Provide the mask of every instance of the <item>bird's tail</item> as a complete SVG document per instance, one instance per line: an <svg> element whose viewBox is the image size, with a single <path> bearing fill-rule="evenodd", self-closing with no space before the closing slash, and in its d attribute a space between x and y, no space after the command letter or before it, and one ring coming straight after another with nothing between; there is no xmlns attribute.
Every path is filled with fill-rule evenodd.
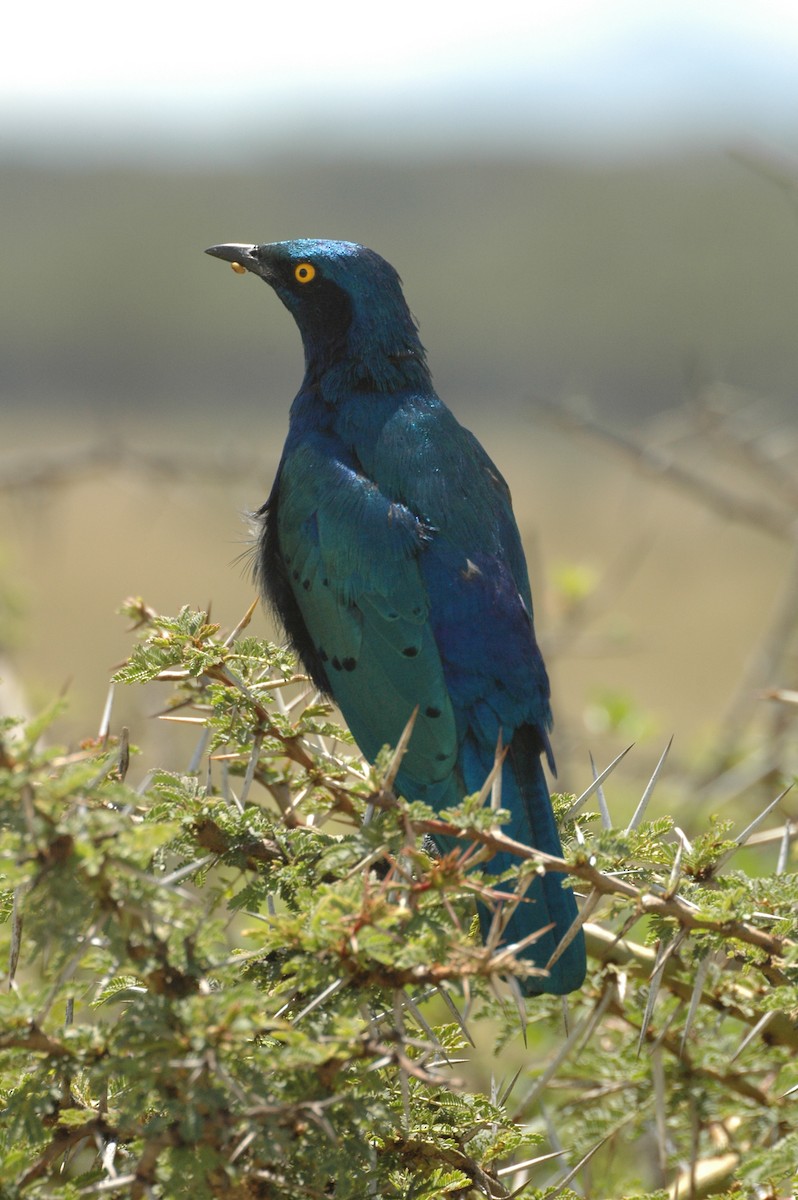
<svg viewBox="0 0 798 1200"><path fill-rule="evenodd" d="M580 988L584 980L587 964L582 928L552 963L551 959L579 913L572 888L562 886L563 876L549 872L535 878L504 925L503 944L513 944L548 926L547 931L520 952L521 958L548 973L529 977L520 983L526 994L564 994ZM562 850L540 757L543 748L538 732L530 725L517 730L509 747L502 774L501 807L511 812L511 821L504 831L513 839L552 855L561 856ZM520 861L509 853L498 853L485 867L498 875ZM480 904L480 920L483 936L487 936L493 920L493 913ZM476 791L482 783L467 777L465 783L468 791ZM480 755L483 782L490 764Z"/></svg>

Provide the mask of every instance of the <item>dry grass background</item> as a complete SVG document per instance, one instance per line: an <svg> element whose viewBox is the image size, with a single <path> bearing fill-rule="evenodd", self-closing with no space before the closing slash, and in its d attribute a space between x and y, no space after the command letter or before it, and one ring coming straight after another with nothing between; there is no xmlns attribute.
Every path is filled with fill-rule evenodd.
<svg viewBox="0 0 798 1200"><path fill-rule="evenodd" d="M791 470L798 350L793 328L798 272L794 211L766 178L717 153L681 160L583 167L541 162L335 163L259 162L246 171L45 170L7 163L6 352L2 369L0 461L6 481L17 463L43 470L29 485L0 487L1 579L22 613L0 636L33 707L68 685L71 707L61 726L65 739L87 734L100 718L109 670L124 657L131 642L115 610L125 596L138 593L162 611L211 604L217 620L232 626L254 593L238 558L248 533L241 514L264 500L273 477L302 360L290 318L264 289L223 272L200 252L213 241L326 233L370 242L400 267L444 399L485 444L510 482L531 566L539 632L553 676L562 786L579 786L592 750L599 764L633 739L639 774L645 774L673 733L673 765L699 763L714 741L747 663L779 602L789 564L789 542L719 515L664 480L641 475L631 460L547 417L531 398L578 402L623 433L663 449L736 492L750 490L744 445L765 436L772 461ZM720 397L743 441L730 450L689 403L706 389L698 377L731 385ZM139 741L158 737L138 699L121 694L116 712ZM100 457L54 480L49 461L104 444ZM129 460L135 446L171 460L170 479ZM774 686L790 685L794 661L785 657Z"/></svg>

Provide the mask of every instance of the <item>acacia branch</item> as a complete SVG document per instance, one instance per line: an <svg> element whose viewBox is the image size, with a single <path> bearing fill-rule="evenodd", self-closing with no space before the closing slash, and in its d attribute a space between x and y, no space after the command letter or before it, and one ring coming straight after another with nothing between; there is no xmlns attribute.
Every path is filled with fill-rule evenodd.
<svg viewBox="0 0 798 1200"><path fill-rule="evenodd" d="M682 491L703 503L708 508L726 519L749 525L781 540L794 540L796 517L789 509L747 498L676 462L672 456L661 450L644 444L591 420L587 417L546 401L537 401L541 408L561 426L600 441L621 456L643 474L674 484Z"/></svg>
<svg viewBox="0 0 798 1200"><path fill-rule="evenodd" d="M617 895L636 902L641 914L651 914L674 919L685 929L712 932L758 947L771 955L781 957L792 942L769 934L746 922L733 919L721 920L701 916L678 896L658 895L647 893L622 879L602 872L586 861L572 863L520 843L496 830L454 829L450 823L440 820L431 819L414 822L416 828L422 832L477 842L496 852L503 851L525 861L534 860L546 871L572 875L584 881L602 895Z"/></svg>
<svg viewBox="0 0 798 1200"><path fill-rule="evenodd" d="M198 482L222 484L248 476L259 477L263 471L263 457L249 454L243 446L232 446L209 453L192 448L183 453L173 448L167 453L158 450L138 448L116 439L107 439L87 445L43 452L11 454L0 457L0 492L12 492L28 488L40 490L59 488L101 475L125 471L148 478L162 479L171 485L177 482L196 486Z"/></svg>
<svg viewBox="0 0 798 1200"><path fill-rule="evenodd" d="M654 949L615 935L610 931L592 923L586 923L584 930L590 956L601 963L618 965L641 981L648 982L656 965L657 956ZM705 989L701 992L700 1004L753 1028L760 1022L764 1014L756 1008L756 997L753 992L736 984L734 1001L720 997ZM773 1011L766 1031L762 1034L764 1042L788 1046L798 1051L798 1027L788 1014ZM693 994L693 985L679 976L677 960L670 956L660 976L660 985L688 1004Z"/></svg>

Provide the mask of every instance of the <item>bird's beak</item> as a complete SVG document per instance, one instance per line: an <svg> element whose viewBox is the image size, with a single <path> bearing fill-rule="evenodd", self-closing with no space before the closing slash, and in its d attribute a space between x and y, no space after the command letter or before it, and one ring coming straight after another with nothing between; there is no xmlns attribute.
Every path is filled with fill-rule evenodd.
<svg viewBox="0 0 798 1200"><path fill-rule="evenodd" d="M240 273L250 271L258 275L262 274L261 264L255 254L257 247L253 245L227 243L210 247L205 252L210 255L231 263L234 269L238 268Z"/></svg>

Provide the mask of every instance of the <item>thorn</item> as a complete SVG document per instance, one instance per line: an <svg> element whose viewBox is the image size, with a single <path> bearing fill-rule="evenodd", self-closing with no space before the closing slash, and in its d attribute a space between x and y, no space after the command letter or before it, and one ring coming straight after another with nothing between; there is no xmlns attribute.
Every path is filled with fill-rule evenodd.
<svg viewBox="0 0 798 1200"><path fill-rule="evenodd" d="M498 735L494 759L494 765L491 773L492 777L491 794L491 809L495 812L501 808L502 788L502 767L506 752L503 747L502 732L500 728Z"/></svg>
<svg viewBox="0 0 798 1200"><path fill-rule="evenodd" d="M293 1019L292 1025L296 1025L303 1018L313 1011L327 999L343 987L347 983L346 979L342 977L335 981L326 988L297 1014Z"/></svg>
<svg viewBox="0 0 798 1200"><path fill-rule="evenodd" d="M226 647L232 644L238 637L248 626L256 609L259 604L259 597L256 597L251 604L247 611L233 631L229 635L226 639L223 644Z"/></svg>
<svg viewBox="0 0 798 1200"><path fill-rule="evenodd" d="M211 738L211 730L207 726L203 731L201 735L196 748L187 769L189 776L198 772L200 763L205 755L207 747Z"/></svg>
<svg viewBox="0 0 798 1200"><path fill-rule="evenodd" d="M228 1161L232 1164L248 1147L258 1135L258 1130L250 1130L237 1144Z"/></svg>
<svg viewBox="0 0 798 1200"><path fill-rule="evenodd" d="M402 1001L406 998L404 992L398 989L394 991L393 1003L394 1033L398 1036L400 1047L405 1044L405 1030L402 1009ZM399 1061L399 1075L402 1097L404 1124L405 1129L410 1129L410 1114L409 1081L408 1072Z"/></svg>
<svg viewBox="0 0 798 1200"><path fill-rule="evenodd" d="M608 829L612 828L612 822L605 796L601 786L597 783L596 793L602 827ZM589 752L589 758L594 781L597 781L598 774L592 752Z"/></svg>
<svg viewBox="0 0 798 1200"><path fill-rule="evenodd" d="M708 952L701 961L696 971L695 982L691 996L687 1015L682 1033L679 1052L681 1056L684 1052L689 1032L695 1017L702 994L705 981L714 957L714 952Z"/></svg>
<svg viewBox="0 0 798 1200"><path fill-rule="evenodd" d="M492 906L491 922L489 930L483 939L484 948L492 953L500 944L505 923L505 919L503 913L503 907L500 902Z"/></svg>
<svg viewBox="0 0 798 1200"><path fill-rule="evenodd" d="M501 750L501 757L499 757L499 744L497 744L497 751L494 763L479 793L479 805L483 807L489 795L491 796L491 805L494 809L501 806L493 804L493 792L495 780L500 777L500 772L510 747L503 747ZM501 795L501 784L499 784L499 798ZM501 743L501 734L499 740Z"/></svg>
<svg viewBox="0 0 798 1200"><path fill-rule="evenodd" d="M158 682L181 682L189 679L189 673L187 669L179 668L169 668L162 671L155 677Z"/></svg>
<svg viewBox="0 0 798 1200"><path fill-rule="evenodd" d="M109 686L105 704L98 733L98 738L101 742L104 750L106 748L109 735L111 715L113 706L115 685L112 681Z"/></svg>
<svg viewBox="0 0 798 1200"><path fill-rule="evenodd" d="M662 1059L662 1047L658 1045L652 1050L651 1059L652 1078L654 1089L655 1111L655 1125L657 1141L658 1163L661 1174L664 1179L667 1169L668 1143L666 1108L666 1098L665 1075Z"/></svg>
<svg viewBox="0 0 798 1200"><path fill-rule="evenodd" d="M541 1096L552 1077L582 1039L588 1040L608 1007L615 990L610 984L604 990L591 1011L587 1012L577 1024L559 1050L541 1074L532 1088L523 1099L518 1111L527 1109Z"/></svg>
<svg viewBox="0 0 798 1200"><path fill-rule="evenodd" d="M403 730L385 774L380 791L383 794L391 791L409 742L419 711L418 704L413 710Z"/></svg>
<svg viewBox="0 0 798 1200"><path fill-rule="evenodd" d="M633 747L634 743L632 743L615 758L609 765L594 781L572 804L565 814L564 820L570 820L574 818L597 788L612 772L620 762Z"/></svg>
<svg viewBox="0 0 798 1200"><path fill-rule="evenodd" d="M631 831L637 828L643 817L654 790L655 786L672 745L674 739L672 734L653 772L634 813L627 827L627 831Z"/></svg>
<svg viewBox="0 0 798 1200"><path fill-rule="evenodd" d="M729 1060L729 1066L740 1056L755 1037L764 1031L775 1015L775 1010L770 1010L764 1014L748 1032L745 1036L737 1049Z"/></svg>
<svg viewBox="0 0 798 1200"><path fill-rule="evenodd" d="M275 694L275 699L278 711L283 716L289 716L289 711L285 699L281 691L278 690Z"/></svg>
<svg viewBox="0 0 798 1200"><path fill-rule="evenodd" d="M146 795L150 786L154 772L152 770L147 772L142 781L135 790L137 795L142 796Z"/></svg>
<svg viewBox="0 0 798 1200"><path fill-rule="evenodd" d="M763 692L761 695L763 699L772 699L780 702L794 705L798 705L798 691L787 689L770 689Z"/></svg>
<svg viewBox="0 0 798 1200"><path fill-rule="evenodd" d="M567 996L564 994L561 998L561 1002L563 1026L567 1037L571 1028L570 1010Z"/></svg>
<svg viewBox="0 0 798 1200"><path fill-rule="evenodd" d="M662 976L669 952L674 943L667 944L661 941L657 951L654 967L651 974L650 987L639 1035L636 1053L639 1056L646 1034L656 1000Z"/></svg>
<svg viewBox="0 0 798 1200"><path fill-rule="evenodd" d="M547 971L559 959L574 939L579 931L598 906L602 898L601 893L594 887L584 902L582 907L555 949L546 966Z"/></svg>
<svg viewBox="0 0 798 1200"><path fill-rule="evenodd" d="M665 893L666 897L672 897L677 892L679 883L681 878L681 862L684 849L684 841L680 838Z"/></svg>
<svg viewBox="0 0 798 1200"><path fill-rule="evenodd" d="M541 1114L546 1130L546 1135L550 1144L560 1157L562 1157L567 1169L567 1160L562 1143L547 1106L543 1100L541 1100L540 1109Z"/></svg>
<svg viewBox="0 0 798 1200"><path fill-rule="evenodd" d="M128 726L123 726L120 733L118 760L118 774L120 782L124 782L130 765L130 754L129 731Z"/></svg>
<svg viewBox="0 0 798 1200"><path fill-rule="evenodd" d="M453 1066L443 1046L435 1033L423 1016L414 1001L405 991L399 992L403 998L402 1002L409 1010L420 1027L429 1039L433 1047L442 1057L450 1068Z"/></svg>
<svg viewBox="0 0 798 1200"><path fill-rule="evenodd" d="M511 1166L501 1168L496 1171L497 1178L512 1174L516 1172L542 1164L562 1156L562 1150L555 1150L534 1158L522 1161Z"/></svg>
<svg viewBox="0 0 798 1200"><path fill-rule="evenodd" d="M788 861L791 841L792 827L788 820L785 824L780 844L779 853L776 869L776 874L780 875L785 873Z"/></svg>
<svg viewBox="0 0 798 1200"><path fill-rule="evenodd" d="M628 1123L638 1114L635 1112L615 1127L590 1149L567 1174L555 1189L546 1193L546 1200L555 1200L570 1183L575 1176L606 1143L613 1137L623 1125Z"/></svg>
<svg viewBox="0 0 798 1200"><path fill-rule="evenodd" d="M697 1195L696 1186L696 1169L698 1161L700 1148L699 1143L701 1128L701 1122L696 1101L695 1094L691 1092L688 1099L691 1121L691 1150L689 1167L686 1173L688 1185L688 1193L691 1199ZM677 1178L677 1187L679 1182Z"/></svg>
<svg viewBox="0 0 798 1200"><path fill-rule="evenodd" d="M497 1097L497 1107L502 1108L504 1107L515 1086L523 1068L523 1063L515 1073L507 1087L500 1091ZM499 1086L500 1090L502 1085Z"/></svg>
<svg viewBox="0 0 798 1200"><path fill-rule="evenodd" d="M465 1020L446 989L438 985L435 990L439 996L443 999L456 1021L463 1034L472 1047L476 1049L476 1045L466 1025Z"/></svg>
<svg viewBox="0 0 798 1200"><path fill-rule="evenodd" d="M404 1126L405 1130L410 1130L410 1109L409 1086L409 1078L406 1069L400 1065L399 1070L400 1083L402 1095Z"/></svg>
<svg viewBox="0 0 798 1200"><path fill-rule="evenodd" d="M287 703L283 700L282 710L285 715L290 715L295 709L306 707L309 702L308 698L315 694L312 688L308 687L302 690L298 695ZM317 746L321 744L319 739L312 739Z"/></svg>
<svg viewBox="0 0 798 1200"><path fill-rule="evenodd" d="M231 804L232 794L232 790L230 786L230 776L229 765L227 761L221 762L221 777L220 794L227 804Z"/></svg>
<svg viewBox="0 0 798 1200"><path fill-rule="evenodd" d="M23 899L30 886L27 881L16 886L13 891L11 929L11 934L9 952L9 962L7 974L7 986L10 991L15 986L15 977L18 964L22 941L23 919Z"/></svg>
<svg viewBox="0 0 798 1200"><path fill-rule="evenodd" d="M661 1047L664 1043L665 1039L677 1017L681 1016L685 1006L683 1000L679 1000L665 1019L652 1043L651 1051L652 1053Z"/></svg>
<svg viewBox="0 0 798 1200"><path fill-rule="evenodd" d="M236 798L233 792L234 801L242 814L246 804L248 794L252 784L259 760L264 735L262 729L258 729L254 735L252 748L242 786L240 797Z"/></svg>
<svg viewBox="0 0 798 1200"><path fill-rule="evenodd" d="M195 874L204 867L215 861L217 856L213 854L208 854L203 857L175 870L165 877L147 876L147 878L161 888L171 887L186 877Z"/></svg>
<svg viewBox="0 0 798 1200"><path fill-rule="evenodd" d="M794 785L790 784L747 826L737 838L734 846L723 855L715 864L713 870L717 873L729 860L747 841L750 836L791 790Z"/></svg>
<svg viewBox="0 0 798 1200"><path fill-rule="evenodd" d="M525 1049L527 1046L527 1016L524 998L518 979L513 975L507 975L506 982L508 987L514 1001L519 1019L520 1030L523 1040Z"/></svg>
<svg viewBox="0 0 798 1200"><path fill-rule="evenodd" d="M682 829L674 824L673 831L680 841L684 849L689 853L691 853L693 849L692 843Z"/></svg>
<svg viewBox="0 0 798 1200"><path fill-rule="evenodd" d="M386 1054L372 1062L367 1069L368 1072L379 1070L393 1063L393 1056L390 1054Z"/></svg>

